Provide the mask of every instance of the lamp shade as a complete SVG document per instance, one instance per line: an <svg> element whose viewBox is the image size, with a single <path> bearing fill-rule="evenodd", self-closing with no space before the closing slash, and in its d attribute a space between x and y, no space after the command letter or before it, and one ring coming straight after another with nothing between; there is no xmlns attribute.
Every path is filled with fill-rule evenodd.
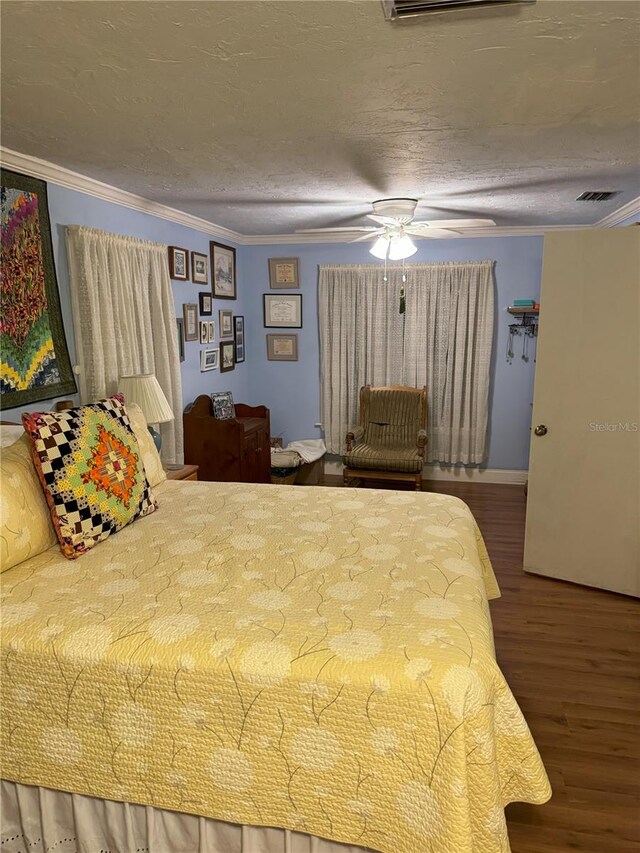
<svg viewBox="0 0 640 853"><path fill-rule="evenodd" d="M373 247L369 250L371 254L380 259L384 260L387 256L390 242L388 237L385 235L378 238Z"/></svg>
<svg viewBox="0 0 640 853"><path fill-rule="evenodd" d="M417 252L417 248L408 235L405 234L392 240L389 250L389 258L392 260L401 260L411 256Z"/></svg>
<svg viewBox="0 0 640 853"><path fill-rule="evenodd" d="M139 405L146 419L148 424L162 423L173 420L174 416L166 397L154 374L147 374L120 377L118 385L120 392L125 396L125 403L135 403Z"/></svg>

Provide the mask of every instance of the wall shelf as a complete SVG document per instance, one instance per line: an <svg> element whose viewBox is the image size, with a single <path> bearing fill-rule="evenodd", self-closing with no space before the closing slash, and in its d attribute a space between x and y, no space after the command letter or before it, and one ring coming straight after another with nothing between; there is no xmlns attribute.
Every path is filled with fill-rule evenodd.
<svg viewBox="0 0 640 853"><path fill-rule="evenodd" d="M510 306L506 309L511 315L539 314L539 309L535 308L524 307L516 306Z"/></svg>

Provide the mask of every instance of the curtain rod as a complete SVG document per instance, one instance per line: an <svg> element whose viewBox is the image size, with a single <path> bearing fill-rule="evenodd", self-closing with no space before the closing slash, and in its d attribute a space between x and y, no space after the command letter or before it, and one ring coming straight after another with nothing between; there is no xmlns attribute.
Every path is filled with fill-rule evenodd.
<svg viewBox="0 0 640 853"><path fill-rule="evenodd" d="M487 259L488 260L474 261L440 262L432 263L418 263L402 265L397 263L391 264L387 264L387 270L397 271L422 269L438 267L461 267L466 266L495 265L496 261ZM384 265L380 263L374 263L370 264L318 264L318 270L333 270L338 269L342 270L355 269L379 269L384 270Z"/></svg>

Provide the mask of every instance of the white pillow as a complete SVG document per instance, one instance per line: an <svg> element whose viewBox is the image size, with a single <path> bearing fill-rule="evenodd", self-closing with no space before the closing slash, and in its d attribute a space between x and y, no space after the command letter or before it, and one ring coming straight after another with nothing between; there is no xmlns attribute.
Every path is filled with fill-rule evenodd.
<svg viewBox="0 0 640 853"><path fill-rule="evenodd" d="M0 424L0 447L5 447L12 444L20 438L25 432L22 424L10 425Z"/></svg>
<svg viewBox="0 0 640 853"><path fill-rule="evenodd" d="M141 409L136 403L126 404L127 412L140 449L142 460L149 483L152 488L166 480L166 474L152 436L149 431L145 417Z"/></svg>

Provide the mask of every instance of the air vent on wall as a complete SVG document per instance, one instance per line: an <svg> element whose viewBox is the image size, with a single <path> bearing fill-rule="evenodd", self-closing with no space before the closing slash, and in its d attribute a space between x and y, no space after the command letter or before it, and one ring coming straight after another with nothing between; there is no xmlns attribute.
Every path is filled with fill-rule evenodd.
<svg viewBox="0 0 640 853"><path fill-rule="evenodd" d="M620 191L586 191L577 197L576 201L589 201L600 202L607 201L620 194Z"/></svg>
<svg viewBox="0 0 640 853"><path fill-rule="evenodd" d="M387 20L392 20L429 14L471 9L494 6L511 6L536 3L536 0L382 0L383 10Z"/></svg>

